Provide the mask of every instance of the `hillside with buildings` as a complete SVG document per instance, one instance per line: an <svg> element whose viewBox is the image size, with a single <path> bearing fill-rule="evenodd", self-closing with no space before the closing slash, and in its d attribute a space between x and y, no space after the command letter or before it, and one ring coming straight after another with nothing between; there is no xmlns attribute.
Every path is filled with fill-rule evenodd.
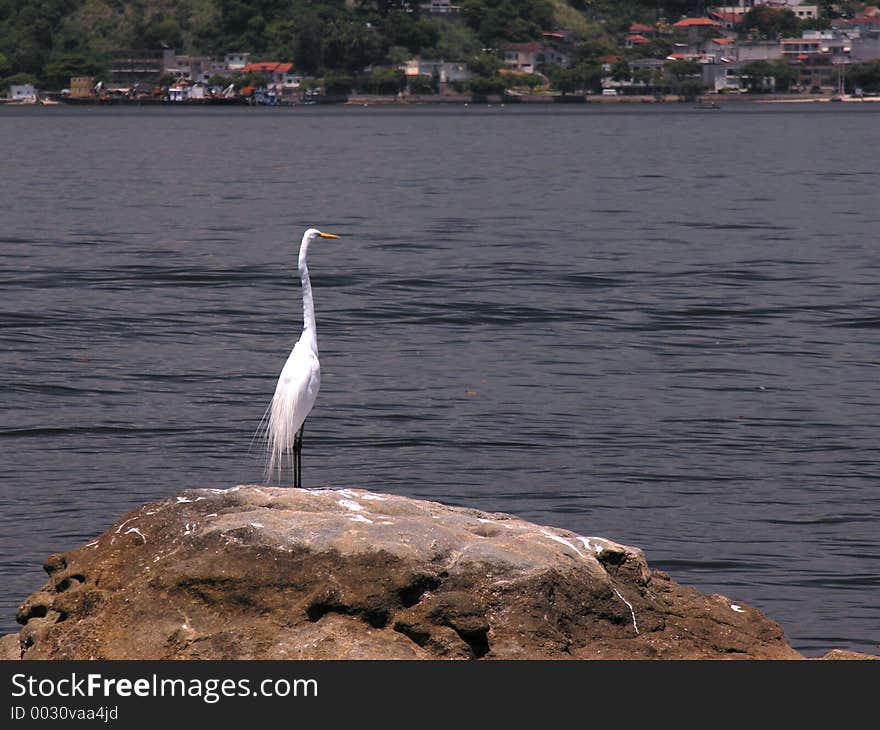
<svg viewBox="0 0 880 730"><path fill-rule="evenodd" d="M136 98L143 100L279 103L355 93L407 96L470 94L644 95L761 92L880 92L880 8L860 2L807 4L791 0L738 0L722 7L686 0L665 0L662 5L646 0L459 0L389 1L335 0L322 3L274 0L145 0L123 4L114 0L44 0L40 2L0 1L0 90L19 100L39 96L39 90L62 92L65 99Z"/></svg>

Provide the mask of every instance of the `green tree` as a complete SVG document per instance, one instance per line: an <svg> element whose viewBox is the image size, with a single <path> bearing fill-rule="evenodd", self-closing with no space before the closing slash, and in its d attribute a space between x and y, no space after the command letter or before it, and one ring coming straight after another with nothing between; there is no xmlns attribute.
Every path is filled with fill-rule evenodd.
<svg viewBox="0 0 880 730"><path fill-rule="evenodd" d="M49 52L47 48L42 47L33 38L23 37L15 43L10 56L12 64L14 70L27 73L38 73L48 58Z"/></svg>
<svg viewBox="0 0 880 730"><path fill-rule="evenodd" d="M148 22L144 28L138 47L144 49L154 49L166 46L172 48L181 48L183 44L183 37L181 29L176 20L172 18L165 18L161 13Z"/></svg>
<svg viewBox="0 0 880 730"><path fill-rule="evenodd" d="M394 66L399 66L405 63L410 59L412 55L407 48L400 46L393 46L387 52L386 57L389 63Z"/></svg>
<svg viewBox="0 0 880 730"><path fill-rule="evenodd" d="M571 55L571 66L574 67L585 64L590 65L597 64L601 65L601 57L609 55L615 55L619 50L614 43L608 44L605 38L600 36L590 40L589 42L583 42L575 45Z"/></svg>
<svg viewBox="0 0 880 730"><path fill-rule="evenodd" d="M374 27L339 16L335 19L326 19L315 13L310 13L298 18L295 32L293 58L297 68L307 74L314 75L327 71L332 71L350 75L361 71L364 67L382 64L388 49L383 35Z"/></svg>
<svg viewBox="0 0 880 730"><path fill-rule="evenodd" d="M539 38L542 30L541 26L534 22L519 17L515 17L504 26L503 34L504 38L512 42L524 42Z"/></svg>
<svg viewBox="0 0 880 730"><path fill-rule="evenodd" d="M59 89L69 85L71 76L98 76L103 69L101 65L79 54L65 54L57 57L44 65L41 75L42 83L49 89Z"/></svg>
<svg viewBox="0 0 880 730"><path fill-rule="evenodd" d="M705 86L701 79L689 78L681 81L677 87L677 92L686 99L694 99L705 91Z"/></svg>
<svg viewBox="0 0 880 730"><path fill-rule="evenodd" d="M664 38L653 39L648 43L640 44L633 47L630 52L634 58L664 58L672 54L674 50L674 44L671 40Z"/></svg>
<svg viewBox="0 0 880 730"><path fill-rule="evenodd" d="M422 74L409 78L408 83L410 93L424 95L437 93L439 89L439 76L435 74L428 76Z"/></svg>
<svg viewBox="0 0 880 730"><path fill-rule="evenodd" d="M743 27L749 29L756 29L760 36L767 39L773 39L779 36L793 37L800 36L801 24L794 12L786 8L780 9L764 5L751 8L743 17Z"/></svg>
<svg viewBox="0 0 880 730"><path fill-rule="evenodd" d="M329 94L347 94L351 92L354 87L354 79L352 76L343 74L329 74L324 77L323 82L325 92Z"/></svg>
<svg viewBox="0 0 880 730"><path fill-rule="evenodd" d="M601 81L603 74L601 66L597 61L584 61L568 69L558 66L549 66L544 71L550 80L552 87L564 95L573 93L598 92L601 88Z"/></svg>
<svg viewBox="0 0 880 730"><path fill-rule="evenodd" d="M869 92L875 92L880 91L880 60L874 60L866 62L853 64L847 69L847 78L849 83L854 88L860 88L864 91Z"/></svg>
<svg viewBox="0 0 880 730"><path fill-rule="evenodd" d="M519 41L536 39L540 37L541 30L551 28L554 23L554 11L552 3L547 0L461 0L461 14L466 24L475 31L483 43L490 46L500 41Z"/></svg>
<svg viewBox="0 0 880 730"><path fill-rule="evenodd" d="M480 40L472 29L463 23L440 21L438 25L439 36L436 48L436 57L447 60L460 61L479 54L483 46Z"/></svg>
<svg viewBox="0 0 880 730"><path fill-rule="evenodd" d="M775 91L782 92L787 92L796 79L798 75L783 58L773 61L754 61L746 64L740 69L741 76L745 78L748 91L754 93Z"/></svg>
<svg viewBox="0 0 880 730"><path fill-rule="evenodd" d="M611 70L611 75L612 79L619 82L624 81L628 81L633 76L627 61L621 59L614 63Z"/></svg>
<svg viewBox="0 0 880 730"><path fill-rule="evenodd" d="M775 59L771 64L771 73L775 81L776 90L780 92L788 92L797 79L797 73L789 64L786 59Z"/></svg>
<svg viewBox="0 0 880 730"><path fill-rule="evenodd" d="M324 67L323 54L323 32L324 24L316 14L305 14L298 20L294 36L294 50L293 54L295 66L308 75L315 75Z"/></svg>
<svg viewBox="0 0 880 730"><path fill-rule="evenodd" d="M402 12L393 12L388 14L382 26L387 43L396 46L403 46L412 54L418 54L424 50L436 47L440 37L438 26L434 21L414 18L411 14Z"/></svg>
<svg viewBox="0 0 880 730"><path fill-rule="evenodd" d="M351 21L342 21L325 25L326 35L322 44L322 57L325 68L350 74L357 73L367 66L381 64L384 59L387 48L381 35L373 27Z"/></svg>
<svg viewBox="0 0 880 730"><path fill-rule="evenodd" d="M691 99L703 92L705 88L701 78L702 68L698 62L675 60L665 64L664 70L672 88L675 92L687 99Z"/></svg>
<svg viewBox="0 0 880 730"><path fill-rule="evenodd" d="M544 71L550 80L552 88L564 95L575 93L582 90L579 80L573 70L555 65L545 67Z"/></svg>
<svg viewBox="0 0 880 730"><path fill-rule="evenodd" d="M635 68L632 73L632 77L633 81L646 86L652 86L653 74L651 69L647 68Z"/></svg>
<svg viewBox="0 0 880 730"><path fill-rule="evenodd" d="M268 23L265 29L265 53L270 57L280 59L290 59L294 48L296 32L296 25L293 20L285 18L279 18Z"/></svg>
<svg viewBox="0 0 880 730"><path fill-rule="evenodd" d="M223 76L219 74L213 74L208 80L208 85L211 86L224 87L224 88L229 86L229 84L233 83L233 79L228 77Z"/></svg>
<svg viewBox="0 0 880 730"><path fill-rule="evenodd" d="M693 76L700 75L702 70L699 62L680 60L674 60L666 63L664 67L667 73L676 80L680 81Z"/></svg>
<svg viewBox="0 0 880 730"><path fill-rule="evenodd" d="M397 94L403 90L406 86L406 78L404 72L398 69L378 68L374 68L369 75L359 78L356 83L359 89L368 93L375 94L384 94L388 95Z"/></svg>
<svg viewBox="0 0 880 730"><path fill-rule="evenodd" d="M478 76L489 77L494 76L502 66L501 60L495 55L485 52L468 59L467 64L468 69Z"/></svg>
<svg viewBox="0 0 880 730"><path fill-rule="evenodd" d="M740 76L745 80L748 91L752 93L757 93L771 91L773 87L773 67L769 61L763 60L758 60L747 63L740 68Z"/></svg>
<svg viewBox="0 0 880 730"><path fill-rule="evenodd" d="M240 36L239 45L250 49L254 52L258 54L262 53L266 50L268 39L266 31L267 25L265 18L260 13L252 16L248 19L244 33Z"/></svg>
<svg viewBox="0 0 880 730"><path fill-rule="evenodd" d="M26 73L16 73L0 81L0 87L5 91L7 91L11 85L26 85L28 84L36 86L38 85L38 80L34 75Z"/></svg>
<svg viewBox="0 0 880 730"><path fill-rule="evenodd" d="M534 73L506 73L501 76L505 82L505 88L527 87L531 89L545 84L545 80L542 75Z"/></svg>
<svg viewBox="0 0 880 730"><path fill-rule="evenodd" d="M476 76L467 82L467 88L473 94L479 96L483 96L502 93L506 87L505 81L499 74L491 76Z"/></svg>

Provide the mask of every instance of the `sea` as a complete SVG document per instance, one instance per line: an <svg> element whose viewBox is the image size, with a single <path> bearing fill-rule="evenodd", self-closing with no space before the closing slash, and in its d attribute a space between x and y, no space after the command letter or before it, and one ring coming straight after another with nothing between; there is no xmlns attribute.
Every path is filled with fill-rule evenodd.
<svg viewBox="0 0 880 730"><path fill-rule="evenodd" d="M730 104L709 111L685 104L306 106L274 108L0 107L0 633L16 632L15 608L44 582L43 559L89 542L136 506L193 488L291 482L289 474L267 479L259 425L303 320L296 257L302 232L312 225L341 237L314 243L309 254L322 370L321 392L304 429L303 486L363 488L498 512L642 548L649 565L683 584L756 607L780 624L790 645L810 658L836 648L880 654L880 147L880 104Z"/></svg>

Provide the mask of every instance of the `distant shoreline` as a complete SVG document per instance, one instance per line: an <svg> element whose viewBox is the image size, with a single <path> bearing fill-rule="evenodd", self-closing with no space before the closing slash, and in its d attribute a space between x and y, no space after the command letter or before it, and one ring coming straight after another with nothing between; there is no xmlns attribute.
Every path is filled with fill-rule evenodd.
<svg viewBox="0 0 880 730"><path fill-rule="evenodd" d="M814 94L806 95L776 94L704 94L694 98L684 98L677 95L658 97L651 95L623 95L619 96L587 95L490 95L486 96L460 95L415 95L403 96L353 94L327 97L305 102L297 100L283 101L273 106L286 107L313 106L437 106L496 105L559 105L563 106L641 104L683 105L688 104L715 109L728 104L734 105L762 103L795 104L836 103L880 103L880 97L857 97L849 95ZM35 101L28 101L0 98L0 106L17 106L38 107L42 106L131 107L244 107L269 105L251 104L242 99L205 99L186 101L171 101L163 99L131 99L119 98L109 99L87 98L65 99L53 94Z"/></svg>
<svg viewBox="0 0 880 730"><path fill-rule="evenodd" d="M589 95L548 96L544 95L491 95L484 97L475 97L468 95L430 96L413 96L403 97L364 95L349 95L344 103L348 105L403 105L436 104L557 104L566 105L595 104L710 104L777 103L829 103L833 102L864 103L880 102L880 97L857 97L845 95L841 97L831 94L792 95L788 94L705 94L692 98L684 98L677 95L666 95L659 98L652 95L623 95L617 96Z"/></svg>

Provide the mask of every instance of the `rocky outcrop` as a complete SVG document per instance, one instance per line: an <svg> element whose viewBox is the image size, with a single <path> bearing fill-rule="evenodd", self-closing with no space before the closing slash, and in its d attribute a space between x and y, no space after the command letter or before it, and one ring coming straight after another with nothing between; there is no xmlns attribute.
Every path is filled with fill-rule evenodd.
<svg viewBox="0 0 880 730"><path fill-rule="evenodd" d="M18 634L9 634L0 637L0 661L4 661L15 660L21 658L21 649Z"/></svg>
<svg viewBox="0 0 880 730"><path fill-rule="evenodd" d="M506 514L489 513L361 490L308 490L238 486L230 490L198 489L135 509L100 536L78 549L51 556L44 564L50 581L20 606L18 644L26 659L647 659L799 659L777 624L744 603L676 584L665 573L650 570L640 549L531 523Z"/></svg>
<svg viewBox="0 0 880 730"><path fill-rule="evenodd" d="M880 659L880 657L859 652L845 650L833 649L820 658L823 660L876 660Z"/></svg>

